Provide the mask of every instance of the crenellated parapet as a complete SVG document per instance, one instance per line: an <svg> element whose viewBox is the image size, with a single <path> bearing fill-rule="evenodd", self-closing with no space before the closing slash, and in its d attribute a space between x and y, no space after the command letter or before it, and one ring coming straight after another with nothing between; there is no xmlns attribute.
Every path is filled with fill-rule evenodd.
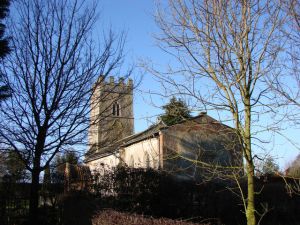
<svg viewBox="0 0 300 225"><path fill-rule="evenodd" d="M132 79L126 79L120 76L117 80L114 76L106 76L100 75L93 86L93 92L91 98L91 111L90 118L89 141L89 149L97 152L101 151L106 147L125 137L133 134L134 129L133 106L133 83Z"/></svg>
<svg viewBox="0 0 300 225"><path fill-rule="evenodd" d="M102 75L100 75L94 85L94 88L98 88L100 90L114 92L120 92L120 91L124 92L128 92L129 95L132 91L133 89L133 80L129 78L130 79L126 79L123 77L119 77L117 81L114 76L109 76L109 77Z"/></svg>

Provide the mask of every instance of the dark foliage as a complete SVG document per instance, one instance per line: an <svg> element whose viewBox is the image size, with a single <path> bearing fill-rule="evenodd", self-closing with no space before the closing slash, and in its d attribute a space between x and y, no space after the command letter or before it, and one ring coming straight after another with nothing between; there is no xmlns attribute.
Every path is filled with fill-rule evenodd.
<svg viewBox="0 0 300 225"><path fill-rule="evenodd" d="M21 224L25 221L28 214L29 196L30 188L29 184L23 183L17 183L8 176L3 179L3 180L0 184L0 224L2 225Z"/></svg>
<svg viewBox="0 0 300 225"><path fill-rule="evenodd" d="M233 184L214 181L203 183L194 183L187 181L179 181L165 172L150 170L124 168L120 167L110 171L105 171L104 175L98 175L94 177L93 191L90 193L86 191L78 191L64 192L62 184L42 184L47 186L41 188L42 203L35 218L41 224L48 225L56 225L79 224L83 225L114 224L160 224L164 225L173 224L187 224L177 220L181 220L203 224L219 225L220 224L231 225L246 224L240 199L231 191L236 191ZM261 193L256 198L258 213L263 213L267 209L266 213L259 224L264 225L295 225L300 221L299 209L300 201L300 196L287 192L286 185L300 180L287 179L283 182L283 178L269 175L256 179L256 191ZM6 181L0 184L0 224L7 225L14 224L18 225L26 222L29 200L29 185ZM241 187L246 191L246 180L241 180ZM112 208L123 213L112 210L106 211L105 208ZM145 216L136 215L141 214Z"/></svg>
<svg viewBox="0 0 300 225"><path fill-rule="evenodd" d="M191 117L189 108L188 107L183 101L174 97L172 97L169 103L162 107L165 111L165 113L164 114L160 116L160 119L169 126L172 125L179 123Z"/></svg>
<svg viewBox="0 0 300 225"><path fill-rule="evenodd" d="M299 209L300 201L300 197L299 193L290 193L289 190L290 186L296 183L300 186L300 179L293 179L287 178L283 179L282 177L276 176L268 175L256 180L256 191L261 193L256 196L257 211L262 214L267 207L267 214L262 218L261 225L267 224L286 225L299 224L300 218Z"/></svg>
<svg viewBox="0 0 300 225"><path fill-rule="evenodd" d="M94 214L97 209L97 206L94 199L89 193L83 192L70 192L66 194L65 194L61 200L61 203L60 208L62 213L61 214L61 224L64 225L92 225L91 218L92 220L92 215Z"/></svg>
<svg viewBox="0 0 300 225"><path fill-rule="evenodd" d="M102 207L111 207L122 211L133 212L145 215L157 217L166 217L174 219L192 219L193 222L208 222L212 224L224 224L233 225L246 223L244 216L242 203L240 197L233 193L238 191L234 183L226 183L218 181L212 181L204 183L195 183L187 181L179 181L165 172L159 171L139 169L121 168L121 167L111 171L107 171L104 176L97 177L98 184L94 184L95 195L101 198ZM262 219L261 224L265 225L278 224L296 224L300 217L296 212L300 203L300 195L289 195L286 188L286 184L282 178L278 177L273 179L266 179L262 178L256 180L256 191L262 193L256 196L256 201L258 213L263 214L267 208L266 214ZM246 190L246 180L241 180L240 182L244 191ZM259 220L260 215L256 214ZM293 182L288 180L287 182Z"/></svg>
<svg viewBox="0 0 300 225"><path fill-rule="evenodd" d="M0 3L0 58L2 59L11 51L9 47L9 38L4 36L6 27L2 20L8 15L9 11L10 0L1 0ZM2 74L0 74L0 80L1 84L0 89L0 100L2 100L10 96L11 95L10 92L11 91L8 85L3 84Z"/></svg>
<svg viewBox="0 0 300 225"><path fill-rule="evenodd" d="M7 176L12 177L10 178L16 182L25 181L28 177L28 176L25 165L20 159L17 154L13 151L8 151L7 157L5 162L7 169Z"/></svg>
<svg viewBox="0 0 300 225"><path fill-rule="evenodd" d="M10 51L8 39L7 37L4 37L5 30L6 26L3 24L2 20L8 15L9 11L10 0L1 0L0 3L0 58L4 58Z"/></svg>

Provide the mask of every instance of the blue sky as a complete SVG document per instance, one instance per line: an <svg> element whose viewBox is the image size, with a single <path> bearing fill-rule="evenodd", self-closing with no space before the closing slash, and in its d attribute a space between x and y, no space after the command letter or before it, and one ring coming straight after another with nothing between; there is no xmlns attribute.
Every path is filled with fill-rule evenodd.
<svg viewBox="0 0 300 225"><path fill-rule="evenodd" d="M117 31L125 30L127 33L126 49L127 53L125 67L134 63L137 65L140 60L148 61L152 61L158 65L160 69L168 63L175 64L174 59L172 58L157 47L153 35L160 33L156 25L153 16L155 8L155 1L151 0L101 0L99 6L101 13L100 20L96 27L99 31L104 26L112 25L113 30ZM135 127L136 132L142 131L154 122L157 116L162 112L159 107L167 101L156 95L149 95L148 92L161 91L159 85L150 74L144 73L142 69L137 68L134 72L133 77L136 81L143 77L141 85L135 90L134 101ZM295 158L299 151L283 138L276 136L268 146L267 154L273 155L279 164L281 168L285 168L288 162ZM299 130L291 128L287 128L283 133L293 140L297 141ZM208 113L216 117L213 111ZM266 140L270 137L265 136Z"/></svg>
<svg viewBox="0 0 300 225"><path fill-rule="evenodd" d="M156 45L153 35L159 31L154 21L153 15L155 6L154 1L146 0L105 0L100 2L100 17L101 23L104 22L106 26L111 26L115 32L119 32L123 30L127 33L126 50L127 51L126 62L129 66L133 64L138 65L141 60L152 60L161 64L168 61L168 55L164 54ZM162 111L158 108L163 104L157 96L149 96L147 93L154 90L157 86L150 74L145 74L142 69L136 68L133 74L133 78L139 81L142 77L142 82L135 91L134 99L135 131L138 132L144 130L156 120L156 116ZM125 70L127 65L125 63Z"/></svg>

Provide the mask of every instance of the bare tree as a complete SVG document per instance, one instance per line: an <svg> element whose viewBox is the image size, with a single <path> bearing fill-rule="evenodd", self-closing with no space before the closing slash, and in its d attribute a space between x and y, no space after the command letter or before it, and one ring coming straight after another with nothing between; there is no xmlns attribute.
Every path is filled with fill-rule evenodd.
<svg viewBox="0 0 300 225"><path fill-rule="evenodd" d="M5 146L9 146L17 153L31 173L30 218L33 225L38 206L39 178L41 171L45 170L57 153L77 144L85 143L87 131L89 126L90 100L94 90L93 86L99 75L104 75L100 77L104 80L107 74L118 72L123 60L124 34L116 35L110 30L100 41L99 45L94 43L92 37L93 28L98 18L96 1L92 4L79 0L35 0L31 1L19 0L14 2L14 14L9 29L12 39L11 44L12 52L4 63L4 69L7 81L13 91L11 99L2 104L0 132L1 140Z"/></svg>
<svg viewBox="0 0 300 225"><path fill-rule="evenodd" d="M278 99L278 106L286 106L289 108L288 113L285 113L286 121L292 121L293 125L297 124L298 126L300 119L298 113L300 106L300 69L299 65L300 59L299 55L300 53L300 2L296 0L282 0L282 10L286 16L285 24L282 28L283 33L286 38L285 43L286 41L287 45L284 51L283 57L279 63L281 67L281 71L276 73L268 79L268 83L276 95Z"/></svg>
<svg viewBox="0 0 300 225"><path fill-rule="evenodd" d="M243 199L248 225L256 224L256 217L254 183L254 165L253 142L255 135L253 127L253 122L259 122L260 113L271 110L268 96L269 88L264 81L274 67L275 60L280 50L278 39L280 34L279 29L282 22L280 3L276 1L257 1L240 0L227 1L205 0L200 1L190 0L183 1L179 0L169 0L166 9L163 5L158 5L158 12L155 20L163 33L157 37L161 48L175 57L180 64L179 68L170 67L169 71L165 73L150 68L151 72L155 74L167 89L173 94L178 94L192 97L203 104L208 109L227 111L226 115L232 120L240 141L244 158L246 165L245 172L247 176L247 194L242 192L242 196L248 196Z"/></svg>
<svg viewBox="0 0 300 225"><path fill-rule="evenodd" d="M256 165L256 173L258 176L267 175L273 175L278 174L280 173L279 169L279 165L276 163L274 158L270 156L266 156L264 159L260 159Z"/></svg>

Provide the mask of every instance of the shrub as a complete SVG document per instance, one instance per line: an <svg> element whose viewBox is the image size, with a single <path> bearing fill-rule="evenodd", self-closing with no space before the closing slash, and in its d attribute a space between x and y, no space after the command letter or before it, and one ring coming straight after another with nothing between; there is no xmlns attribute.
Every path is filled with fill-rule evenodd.
<svg viewBox="0 0 300 225"><path fill-rule="evenodd" d="M92 222L93 225L116 225L114 224L123 225L128 225L126 224L135 225L196 225L195 223L191 223L177 220L178 221L174 220L163 218L156 219L151 217L145 217L140 215L134 214L122 213L111 210L108 210L100 212L93 217Z"/></svg>

